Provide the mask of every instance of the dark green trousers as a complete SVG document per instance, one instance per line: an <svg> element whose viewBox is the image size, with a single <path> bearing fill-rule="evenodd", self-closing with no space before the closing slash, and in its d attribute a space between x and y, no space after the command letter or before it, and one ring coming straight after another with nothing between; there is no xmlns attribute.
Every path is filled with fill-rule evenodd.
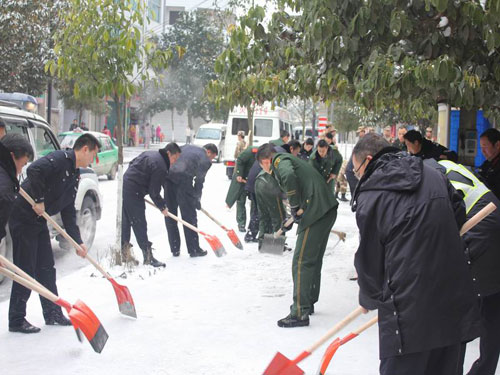
<svg viewBox="0 0 500 375"><path fill-rule="evenodd" d="M246 227L246 205L245 207L246 201L247 193L244 189L239 196L236 202L236 216L237 222L239 227Z"/></svg>
<svg viewBox="0 0 500 375"><path fill-rule="evenodd" d="M294 253L292 267L293 282L294 286L293 297L293 304L291 307L291 312L292 316L300 316L309 312L310 307L319 300L322 263L330 233L330 231L334 224L337 216L337 207L330 210L321 218L301 232L298 236Z"/></svg>

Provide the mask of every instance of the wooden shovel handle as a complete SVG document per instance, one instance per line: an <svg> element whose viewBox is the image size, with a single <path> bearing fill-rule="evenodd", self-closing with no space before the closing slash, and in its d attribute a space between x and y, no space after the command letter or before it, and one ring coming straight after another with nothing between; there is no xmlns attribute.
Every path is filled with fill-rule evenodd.
<svg viewBox="0 0 500 375"><path fill-rule="evenodd" d="M47 299L55 303L59 300L59 297L54 294L47 289L36 282L33 282L29 280L24 278L8 269L0 266L0 273L8 277L14 281L22 285L27 288L32 290L36 292Z"/></svg>
<svg viewBox="0 0 500 375"><path fill-rule="evenodd" d="M220 227L225 230L226 230L225 226L221 223L213 216L203 208L201 208L201 212L202 212L214 222Z"/></svg>
<svg viewBox="0 0 500 375"><path fill-rule="evenodd" d="M378 316L376 316L361 326L357 329L352 332L354 335L358 335L378 322Z"/></svg>
<svg viewBox="0 0 500 375"><path fill-rule="evenodd" d="M346 235L346 233L345 232L337 231L332 229L331 232L332 233L338 236L340 240L345 241Z"/></svg>
<svg viewBox="0 0 500 375"><path fill-rule="evenodd" d="M202 232L197 228L189 223L185 221L173 214L168 211L167 215L178 222L182 224L188 228L202 235L204 235L204 233ZM146 198L144 198L145 202L154 207L160 210L154 203L150 201Z"/></svg>
<svg viewBox="0 0 500 375"><path fill-rule="evenodd" d="M42 216L57 230L57 232L61 234L64 238L70 242L75 249L81 250L81 246L46 212L43 212ZM84 257L93 265L108 279L112 277L102 268L103 267L88 254ZM32 198L20 187L19 193L24 198L33 206L36 204Z"/></svg>
<svg viewBox="0 0 500 375"><path fill-rule="evenodd" d="M291 226L289 225L293 224L294 220L293 216L287 220L283 226L286 227ZM274 238L278 238L279 237L283 234L283 230L281 228L275 233L273 234ZM299 210L297 213L299 216L303 214L304 210L303 209L299 209Z"/></svg>
<svg viewBox="0 0 500 375"><path fill-rule="evenodd" d="M350 313L342 320L333 327L318 341L309 348L306 352L312 353L318 348L342 329L362 314L364 309L360 306L354 310Z"/></svg>
<svg viewBox="0 0 500 375"><path fill-rule="evenodd" d="M13 272L19 275L25 279L40 286L40 287L45 288L42 284L41 284L35 279L28 274L5 257L1 255L0 256L0 260L3 265L4 263L5 268L9 269Z"/></svg>
<svg viewBox="0 0 500 375"><path fill-rule="evenodd" d="M482 209L464 224L460 231L461 236L471 229L473 227L487 216L493 212L497 208L495 204L491 201L489 204Z"/></svg>

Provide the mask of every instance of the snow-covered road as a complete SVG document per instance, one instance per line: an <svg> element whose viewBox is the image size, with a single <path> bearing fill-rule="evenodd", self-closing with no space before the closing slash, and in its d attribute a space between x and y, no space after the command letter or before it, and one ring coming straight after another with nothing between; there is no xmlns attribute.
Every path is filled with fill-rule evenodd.
<svg viewBox="0 0 500 375"><path fill-rule="evenodd" d="M244 244L245 249L241 251L232 246L226 234L199 212L199 227L219 237L228 252L227 257L217 258L204 240L200 239L201 247L209 251L208 257L190 259L184 246L179 257L174 259L170 253L163 218L154 208L147 207L149 235L155 249L155 256L166 263L166 268L158 270L141 265L132 272L116 267L110 270L113 276L127 275L117 281L128 286L135 300L138 316L137 321L119 315L113 288L92 268L72 254L67 254L57 260L59 295L73 303L80 298L96 313L110 337L101 355L95 353L87 342L79 344L71 327L45 327L37 296L33 295L28 304L28 320L43 329L38 335L10 334L7 329L8 300L0 303L0 373L5 374L91 374L234 375L260 375L278 350L291 359L309 346L338 321L357 306L357 283L348 279L354 273L352 262L358 239L354 217L347 203L341 203L335 228L347 232L347 242L336 245L336 236L331 235L324 261L321 296L309 327L290 329L278 328L276 321L288 314L292 296L291 264L292 254L287 252L283 257L259 254L256 244ZM378 373L378 331L375 326L337 351L327 374L350 375L374 375ZM106 265L109 250L115 240L116 182L100 179L100 185L104 200L103 218L98 222L98 230L92 253ZM208 174L201 204L229 226L236 228L234 207L231 212L225 208L224 199L229 184L223 165L215 163ZM326 345L300 365L308 374L315 374ZM469 346L466 368L477 355L477 342ZM352 325L353 329L375 314L371 313ZM291 234L287 242L293 247L294 238ZM66 265L72 272L60 272Z"/></svg>

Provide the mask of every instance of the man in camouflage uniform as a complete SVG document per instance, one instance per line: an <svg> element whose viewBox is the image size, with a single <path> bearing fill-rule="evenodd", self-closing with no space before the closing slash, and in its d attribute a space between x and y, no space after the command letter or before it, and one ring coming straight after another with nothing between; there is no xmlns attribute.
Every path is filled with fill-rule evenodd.
<svg viewBox="0 0 500 375"><path fill-rule="evenodd" d="M271 144L261 145L257 154L257 158L264 171L276 178L281 190L286 193L290 203L292 216L298 225L298 235L293 258L292 270L294 287L293 298L290 314L286 317L278 321L278 326L283 327L309 326L309 315L314 312L314 303L318 301L320 286L322 262L331 229L336 219L338 202L325 183L322 176L306 162L292 155L283 153L275 153L274 149Z"/></svg>
<svg viewBox="0 0 500 375"><path fill-rule="evenodd" d="M343 160L342 166L337 179L336 188L336 198L343 202L347 202L349 200L346 198L347 186L347 181L345 173L346 171L347 164L347 160ZM339 193L341 194L341 198L338 197Z"/></svg>
<svg viewBox="0 0 500 375"><path fill-rule="evenodd" d="M236 150L235 148L234 158L237 159L240 154L247 148L247 144L245 141L245 132L240 130L237 134L238 140Z"/></svg>
<svg viewBox="0 0 500 375"><path fill-rule="evenodd" d="M245 184L250 170L255 160L255 154L257 151L257 147L249 147L240 154L236 160L236 163L230 186L226 198L226 204L230 209L237 202L237 210L236 214L239 231L244 233L246 230L246 207L245 209L246 197Z"/></svg>

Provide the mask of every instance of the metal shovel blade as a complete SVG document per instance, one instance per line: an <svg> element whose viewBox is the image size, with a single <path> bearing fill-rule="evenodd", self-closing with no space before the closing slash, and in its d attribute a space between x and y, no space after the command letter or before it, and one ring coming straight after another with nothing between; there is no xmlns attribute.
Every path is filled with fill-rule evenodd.
<svg viewBox="0 0 500 375"><path fill-rule="evenodd" d="M137 318L135 306L132 296L128 288L125 286L118 284L115 280L111 278L110 281L114 289L119 307L119 311L123 314L130 317Z"/></svg>
<svg viewBox="0 0 500 375"><path fill-rule="evenodd" d="M242 244L234 230L230 229L232 230L227 231L227 234L234 246L241 250L243 250L244 249Z"/></svg>
<svg viewBox="0 0 500 375"><path fill-rule="evenodd" d="M299 368L294 362L279 352L278 352L272 360L268 367L264 371L263 375L303 375L304 371Z"/></svg>
<svg viewBox="0 0 500 375"><path fill-rule="evenodd" d="M283 255L284 248L285 244L285 236L279 236L277 237L273 234L265 234L262 243L261 248L258 250L263 253L268 253L276 255Z"/></svg>
<svg viewBox="0 0 500 375"><path fill-rule="evenodd" d="M74 327L80 329L84 334L96 353L101 353L108 339L108 335L99 320L86 304L79 300L72 306L72 307L68 315Z"/></svg>
<svg viewBox="0 0 500 375"><path fill-rule="evenodd" d="M221 257L226 255L227 253L225 249L219 239L215 236L205 234L204 237L211 247L217 257Z"/></svg>
<svg viewBox="0 0 500 375"><path fill-rule="evenodd" d="M332 342L326 350L321 362L320 367L318 371L318 375L325 375L328 367L333 356L340 346L341 342L339 338L337 338Z"/></svg>

